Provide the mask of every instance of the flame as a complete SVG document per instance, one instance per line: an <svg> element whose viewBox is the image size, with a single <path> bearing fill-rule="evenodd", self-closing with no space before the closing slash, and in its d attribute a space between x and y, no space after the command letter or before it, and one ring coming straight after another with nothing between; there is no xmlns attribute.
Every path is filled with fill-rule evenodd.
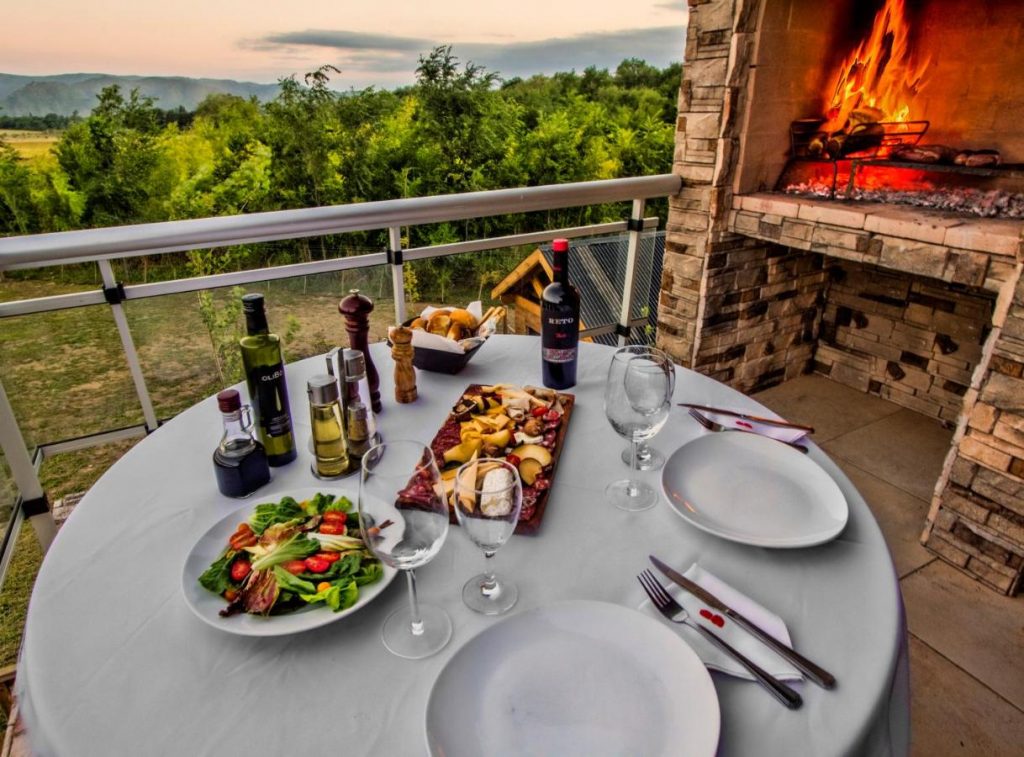
<svg viewBox="0 0 1024 757"><path fill-rule="evenodd" d="M830 133L845 128L853 112L871 109L869 121L905 122L911 119L911 105L915 95L923 88L930 57L917 65L909 40L910 27L905 15L905 0L885 0L885 4L875 17L871 32L843 62L834 73L830 88L832 93L826 113L827 121L822 128Z"/></svg>

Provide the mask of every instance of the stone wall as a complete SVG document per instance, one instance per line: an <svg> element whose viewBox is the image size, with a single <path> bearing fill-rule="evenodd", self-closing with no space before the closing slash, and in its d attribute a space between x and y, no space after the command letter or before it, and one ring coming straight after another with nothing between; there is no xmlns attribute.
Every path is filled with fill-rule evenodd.
<svg viewBox="0 0 1024 757"><path fill-rule="evenodd" d="M703 353L700 344L703 336L697 326L708 307L708 280L705 267L711 255L736 251L739 237L728 231L728 213L732 206L732 183L738 155L739 134L742 127L760 0L688 0L690 6L684 70L680 91L673 170L687 185L678 195L668 198L670 206L659 308L657 346L667 351L680 364L691 368L699 357L719 352L714 345Z"/></svg>
<svg viewBox="0 0 1024 757"><path fill-rule="evenodd" d="M989 332L995 296L984 291L961 287L955 289L932 280L845 261L829 261L829 279L819 340L814 359L814 370L848 386L877 395L918 412L943 420L952 428L959 416L973 373L982 356L982 345Z"/></svg>
<svg viewBox="0 0 1024 757"><path fill-rule="evenodd" d="M925 546L947 561L1003 593L1019 593L1024 565L1024 282L1018 266L1018 280L999 298L992 321L994 329L987 343L982 364L966 394L964 408L923 535Z"/></svg>
<svg viewBox="0 0 1024 757"><path fill-rule="evenodd" d="M814 347L817 340L826 277L822 257L785 247L749 239L738 239L730 243L720 242L708 257L703 326L693 368L748 393L758 391L810 370Z"/></svg>

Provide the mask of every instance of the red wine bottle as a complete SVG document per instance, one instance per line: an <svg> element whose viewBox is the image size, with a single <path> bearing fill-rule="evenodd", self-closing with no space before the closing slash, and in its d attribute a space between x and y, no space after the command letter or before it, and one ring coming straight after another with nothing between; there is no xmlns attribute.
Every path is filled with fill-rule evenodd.
<svg viewBox="0 0 1024 757"><path fill-rule="evenodd" d="M552 242L554 280L543 290L541 307L542 372L544 385L550 388L563 389L574 386L576 382L579 334L579 315L580 301L578 291L569 283L568 266L568 239L557 239Z"/></svg>

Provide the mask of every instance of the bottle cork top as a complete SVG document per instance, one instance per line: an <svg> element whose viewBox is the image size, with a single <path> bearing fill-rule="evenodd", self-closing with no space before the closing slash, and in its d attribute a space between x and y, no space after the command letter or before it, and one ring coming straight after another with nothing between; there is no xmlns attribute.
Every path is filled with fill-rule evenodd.
<svg viewBox="0 0 1024 757"><path fill-rule="evenodd" d="M226 389L217 394L217 402L219 410L223 413L228 413L240 410L241 406L239 392L234 389Z"/></svg>

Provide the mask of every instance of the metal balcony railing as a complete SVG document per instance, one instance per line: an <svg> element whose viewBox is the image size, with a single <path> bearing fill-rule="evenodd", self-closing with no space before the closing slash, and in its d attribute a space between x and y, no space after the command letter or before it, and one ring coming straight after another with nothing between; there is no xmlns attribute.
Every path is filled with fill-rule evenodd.
<svg viewBox="0 0 1024 757"><path fill-rule="evenodd" d="M144 419L140 426L38 445L34 455L30 454L3 387L0 383L0 443L18 491L15 516L11 519L0 556L0 586L21 519L29 517L44 549L54 534L53 519L36 471L44 456L156 430L158 423L122 303L127 300L382 265L390 266L397 321L406 320L403 269L404 262L545 242L557 238L628 232L627 260L619 322L591 327L583 335L617 333L622 344L631 326L640 325L631 318L634 276L641 231L657 226L657 218L644 218L645 200L678 193L681 179L672 174L395 200L25 236L0 238L0 271L90 262L98 263L103 289L0 303L0 318L109 303ZM180 251L384 229L389 231L388 251L376 253L145 284L123 285L117 281L110 260ZM628 220L487 238L402 250L401 227L511 214L627 201L633 202Z"/></svg>

